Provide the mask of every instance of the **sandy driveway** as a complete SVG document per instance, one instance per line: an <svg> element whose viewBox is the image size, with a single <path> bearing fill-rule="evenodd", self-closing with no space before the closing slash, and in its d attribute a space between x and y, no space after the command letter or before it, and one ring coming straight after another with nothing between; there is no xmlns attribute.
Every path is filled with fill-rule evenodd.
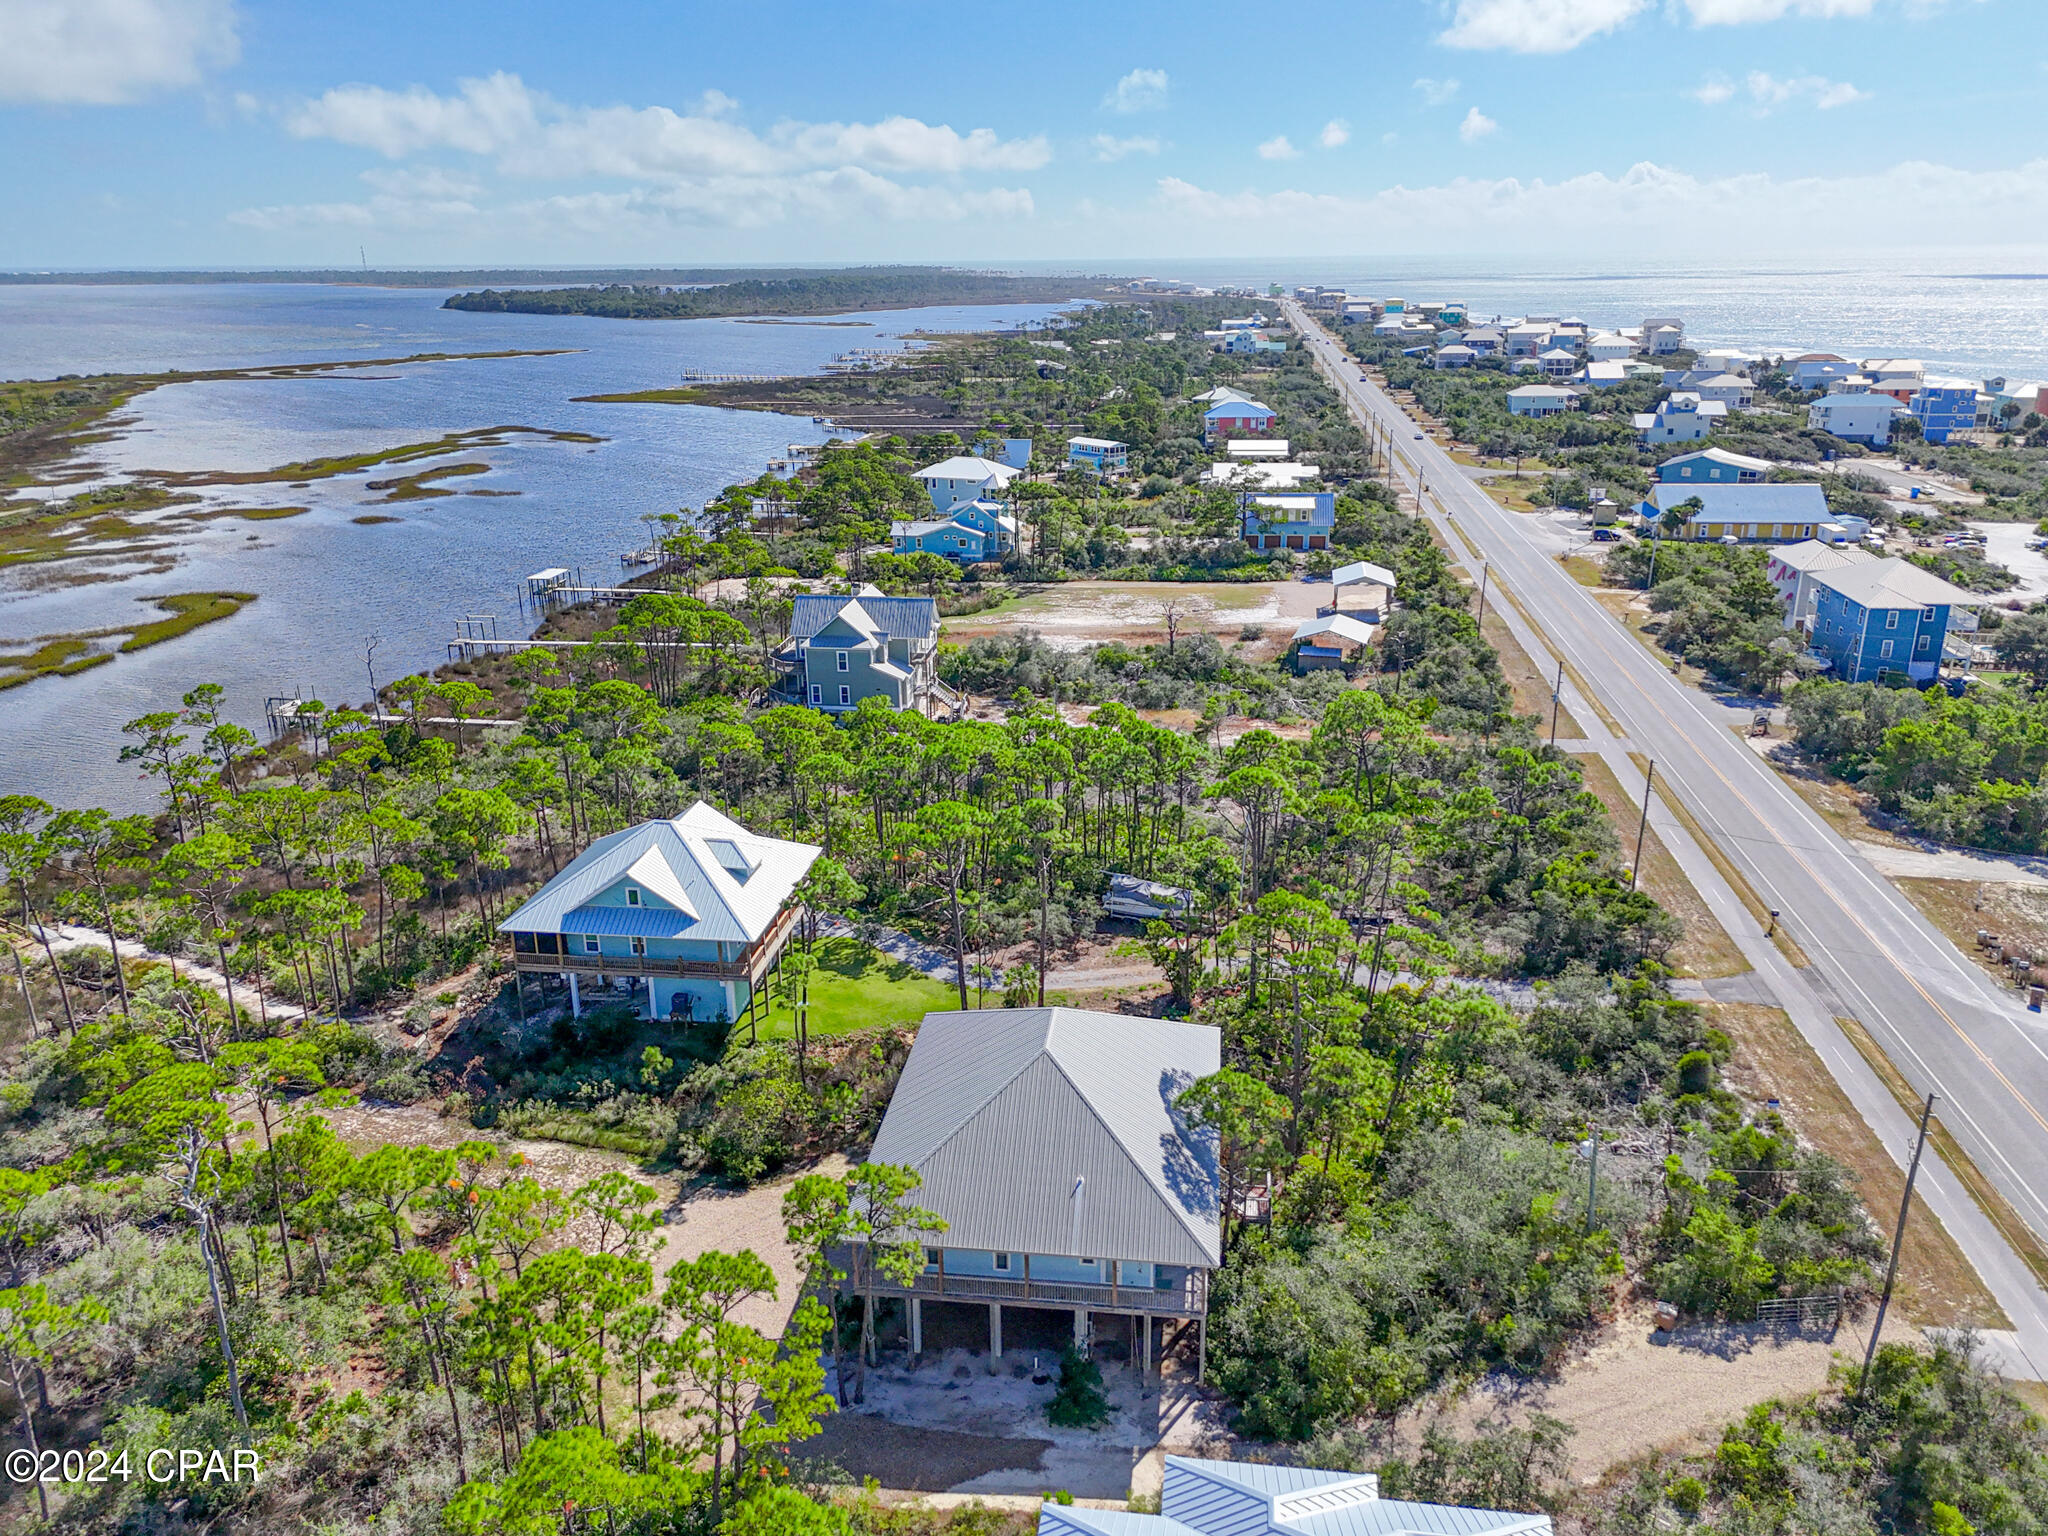
<svg viewBox="0 0 2048 1536"><path fill-rule="evenodd" d="M1573 1426L1570 1477L1593 1483L1609 1468L1650 1451L1717 1439L1723 1428L1759 1401L1806 1396L1824 1387L1836 1352L1858 1352L1863 1341L1853 1322L1831 1336L1819 1330L1776 1337L1757 1329L1692 1324L1667 1335L1656 1333L1648 1308L1635 1308L1607 1327L1556 1378L1524 1382L1493 1376L1441 1413L1446 1426L1464 1431L1480 1419L1541 1412ZM1404 1415L1398 1428L1402 1439L1414 1444L1429 1416L1418 1411Z"/></svg>
<svg viewBox="0 0 2048 1536"><path fill-rule="evenodd" d="M448 1149L466 1140L486 1140L524 1155L533 1176L549 1187L570 1189L608 1171L621 1171L656 1189L664 1223L654 1233L662 1242L653 1259L659 1275L677 1262L712 1250L734 1252L749 1248L769 1264L777 1278L777 1298L757 1298L739 1311L737 1319L778 1338L796 1301L801 1279L800 1265L784 1238L780 1209L783 1197L797 1173L738 1192L704 1183L685 1185L672 1174L649 1174L629 1155L551 1141L514 1138L475 1129L466 1119L441 1116L430 1103L410 1106L366 1105L326 1112L337 1134L360 1152L386 1142ZM843 1173L846 1160L836 1155L803 1172ZM580 1235L574 1223L565 1233L572 1242Z"/></svg>

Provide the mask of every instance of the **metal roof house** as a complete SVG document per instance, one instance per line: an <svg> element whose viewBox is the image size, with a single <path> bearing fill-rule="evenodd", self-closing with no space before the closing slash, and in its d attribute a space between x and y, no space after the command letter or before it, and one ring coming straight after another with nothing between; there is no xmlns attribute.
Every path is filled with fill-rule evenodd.
<svg viewBox="0 0 2048 1536"><path fill-rule="evenodd" d="M1679 455L1660 464L1655 471L1657 480L1668 483L1701 484L1749 484L1765 482L1772 467L1770 461L1733 453L1717 447Z"/></svg>
<svg viewBox="0 0 2048 1536"><path fill-rule="evenodd" d="M1278 414L1264 403L1237 396L1216 400L1203 414L1203 440L1210 444L1235 438L1269 435L1273 431Z"/></svg>
<svg viewBox="0 0 2048 1536"><path fill-rule="evenodd" d="M1864 549L1812 539L1770 550L1766 572L1785 607L1784 622L1787 628L1805 630L1811 623L1815 604L1816 584L1822 574L1878 558Z"/></svg>
<svg viewBox="0 0 2048 1536"><path fill-rule="evenodd" d="M1250 549L1318 550L1327 548L1334 532L1335 494L1328 491L1294 491L1266 494L1241 494L1240 499L1241 534Z"/></svg>
<svg viewBox="0 0 2048 1536"><path fill-rule="evenodd" d="M914 477L925 485L936 512L947 513L957 502L992 498L998 495L1024 471L1001 462L977 456L954 456L915 472Z"/></svg>
<svg viewBox="0 0 2048 1536"><path fill-rule="evenodd" d="M849 712L870 696L882 698L894 709L927 710L932 701L951 702L935 675L939 617L933 598L887 597L870 585L849 596L803 595L794 599L789 640L777 658L791 670L801 701L832 714Z"/></svg>
<svg viewBox="0 0 2048 1536"><path fill-rule="evenodd" d="M736 1021L752 1004L763 981L779 960L798 913L790 897L821 851L814 846L756 835L701 801L673 820L651 820L597 840L498 926L512 937L516 972L566 976L573 1013L581 1015L580 980L624 983L651 1017Z"/></svg>
<svg viewBox="0 0 2048 1536"><path fill-rule="evenodd" d="M939 1012L926 1015L869 1154L870 1161L914 1167L923 1180L914 1200L947 1221L942 1247L928 1247L926 1268L907 1288L879 1274L855 1251L851 1282L866 1294L905 1300L911 1353L922 1354L926 1313L931 1307L986 1309L991 1360L1001 1359L1005 1307L1071 1313L1075 1342L1087 1346L1101 1330L1127 1338L1132 1362L1149 1366L1155 1357L1155 1328L1203 1324L1210 1272L1220 1266L1220 1173L1215 1136L1188 1125L1174 1105L1181 1091L1220 1068L1220 1032L1211 1026L1053 1007Z"/></svg>
<svg viewBox="0 0 2048 1536"><path fill-rule="evenodd" d="M1037 1536L1552 1536L1553 1522L1547 1515L1381 1499L1376 1475L1167 1455L1165 1459L1160 1515L1144 1515L1047 1503L1041 1510Z"/></svg>
<svg viewBox="0 0 2048 1536"><path fill-rule="evenodd" d="M1650 497L1639 505L1639 513L1645 524L1657 524L1665 512L1697 498L1702 508L1690 514L1678 537L1699 540L1739 539L1806 540L1815 538L1817 530L1830 520L1824 490L1814 481L1770 484L1689 484L1662 482L1653 485Z"/></svg>
<svg viewBox="0 0 2048 1536"><path fill-rule="evenodd" d="M1852 682L1878 679L1889 672L1917 683L1929 682L1937 676L1954 610L1963 609L1970 624L1985 596L1963 590L1897 556L1815 573L1810 638L1812 648L1832 660L1835 677Z"/></svg>
<svg viewBox="0 0 2048 1536"><path fill-rule="evenodd" d="M1074 436L1067 439L1069 465L1100 475L1124 472L1128 465L1128 446L1121 441L1085 436Z"/></svg>

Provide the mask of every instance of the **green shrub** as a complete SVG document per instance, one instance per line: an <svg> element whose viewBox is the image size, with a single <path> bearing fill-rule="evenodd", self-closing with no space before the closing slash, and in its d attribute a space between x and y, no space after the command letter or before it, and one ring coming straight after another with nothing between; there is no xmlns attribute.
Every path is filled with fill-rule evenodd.
<svg viewBox="0 0 2048 1536"><path fill-rule="evenodd" d="M1106 1422L1112 1411L1103 1389L1100 1368L1070 1343L1063 1350L1054 1395L1046 1410L1049 1421L1059 1427L1092 1428Z"/></svg>
<svg viewBox="0 0 2048 1536"><path fill-rule="evenodd" d="M1678 1512L1688 1517L1696 1517L1704 1506L1707 1491L1704 1483L1696 1477L1686 1475L1674 1479L1664 1490L1664 1498Z"/></svg>

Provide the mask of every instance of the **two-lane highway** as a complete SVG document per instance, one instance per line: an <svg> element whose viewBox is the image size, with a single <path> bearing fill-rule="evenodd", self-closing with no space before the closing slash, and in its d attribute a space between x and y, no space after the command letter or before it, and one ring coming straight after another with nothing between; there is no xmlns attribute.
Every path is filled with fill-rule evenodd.
<svg viewBox="0 0 2048 1536"><path fill-rule="evenodd" d="M1493 567L1493 571L1643 753L1654 758L1665 793L1675 793L1767 906L1774 907L1813 965L1800 974L1837 1013L1860 1020L1911 1084L1942 1096L1940 1116L1975 1162L2037 1233L2048 1236L2048 1027L1966 958L1735 735L1729 711L1682 684L1526 533L1517 515L1497 505L1430 439L1383 392L1362 377L1358 363L1296 305L1289 302L1288 315L1353 406L1388 430L1399 453Z"/></svg>

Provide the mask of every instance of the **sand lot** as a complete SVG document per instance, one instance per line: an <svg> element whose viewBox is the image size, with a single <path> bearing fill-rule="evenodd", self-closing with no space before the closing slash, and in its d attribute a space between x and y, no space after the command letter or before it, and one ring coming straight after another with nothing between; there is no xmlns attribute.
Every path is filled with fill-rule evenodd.
<svg viewBox="0 0 2048 1536"><path fill-rule="evenodd" d="M1330 600L1329 581L1297 581L1281 583L1145 583L1074 581L1035 589L997 609L947 620L943 626L946 638L958 643L981 635L1012 635L1026 630L1037 634L1049 644L1074 648L1119 640L1135 644L1165 643L1167 608L1178 610L1180 634L1204 631L1235 641L1247 624L1285 631L1277 636L1283 642L1296 626Z"/></svg>

